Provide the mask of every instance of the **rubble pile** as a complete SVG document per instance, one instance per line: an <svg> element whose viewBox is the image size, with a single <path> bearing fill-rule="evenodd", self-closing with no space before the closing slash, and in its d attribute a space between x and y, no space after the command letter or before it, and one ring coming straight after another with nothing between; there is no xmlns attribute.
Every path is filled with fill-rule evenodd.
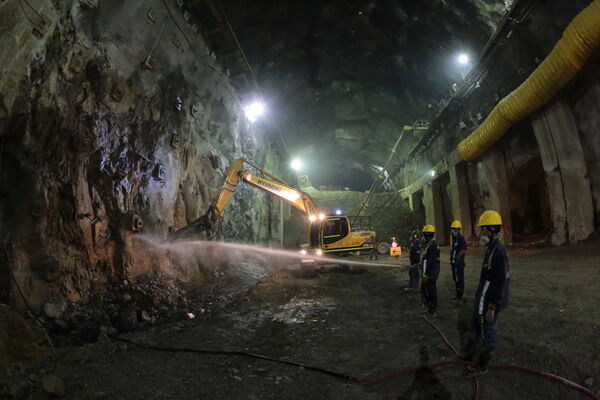
<svg viewBox="0 0 600 400"><path fill-rule="evenodd" d="M218 290L216 285L201 289L169 276L160 274L152 276L145 276L132 280L116 280L109 283L85 303L59 301L46 303L38 316L46 327L49 335L57 347L72 344L78 345L98 340L99 334L103 331L113 335L123 332L128 332L155 325L209 314L224 304L223 299L214 295Z"/></svg>

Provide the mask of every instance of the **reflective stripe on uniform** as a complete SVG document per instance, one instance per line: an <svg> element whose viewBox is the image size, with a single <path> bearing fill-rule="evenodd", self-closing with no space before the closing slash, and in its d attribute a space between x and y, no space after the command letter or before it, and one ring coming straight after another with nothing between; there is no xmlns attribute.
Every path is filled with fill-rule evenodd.
<svg viewBox="0 0 600 400"><path fill-rule="evenodd" d="M424 260L423 261L423 270L422 274L425 275L426 275L426 271L427 261L426 259Z"/></svg>
<svg viewBox="0 0 600 400"><path fill-rule="evenodd" d="M482 291L479 304L479 315L483 315L483 311L485 296L490 284L490 281L486 281L482 290Z"/></svg>

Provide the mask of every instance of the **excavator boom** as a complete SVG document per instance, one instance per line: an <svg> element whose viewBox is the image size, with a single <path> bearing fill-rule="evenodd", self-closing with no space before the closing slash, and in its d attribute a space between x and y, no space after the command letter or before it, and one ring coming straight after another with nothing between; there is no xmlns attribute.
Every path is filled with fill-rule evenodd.
<svg viewBox="0 0 600 400"><path fill-rule="evenodd" d="M305 214L310 218L317 215L318 211L314 202L309 195L293 187L288 185L280 179L264 170L257 167L248 162L245 159L241 158L232 162L227 171L224 182L216 198L211 204L207 212L202 216L191 223L187 226L169 235L169 240L173 240L188 237L192 235L211 230L223 211L233 193L241 180L290 204ZM253 168L253 172L244 170L245 163ZM269 179L259 176L263 175L271 179Z"/></svg>

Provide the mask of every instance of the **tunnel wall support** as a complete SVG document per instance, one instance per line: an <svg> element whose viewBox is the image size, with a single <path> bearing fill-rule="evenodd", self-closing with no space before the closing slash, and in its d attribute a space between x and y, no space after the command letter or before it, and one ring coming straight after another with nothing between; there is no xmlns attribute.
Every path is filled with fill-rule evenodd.
<svg viewBox="0 0 600 400"><path fill-rule="evenodd" d="M465 165L461 163L456 165L451 166L449 170L452 208L453 218L461 221L462 225L462 232L465 238L468 238L472 236L472 223L470 211L468 188L468 180Z"/></svg>
<svg viewBox="0 0 600 400"><path fill-rule="evenodd" d="M503 224L501 239L506 243L512 242L512 229L510 203L507 198L509 195L509 188L504 157L501 151L495 149L485 154L477 165L479 182L479 188L484 204L485 209L490 209L499 212L502 218Z"/></svg>
<svg viewBox="0 0 600 400"><path fill-rule="evenodd" d="M420 206L416 203L419 201L419 195L418 197L416 190L415 192L411 192L408 196L409 208L412 210L410 211L415 211Z"/></svg>
<svg viewBox="0 0 600 400"><path fill-rule="evenodd" d="M543 109L532 118L532 123L546 174L547 183L550 197L553 226L552 243L556 245L562 244L568 241L572 243L587 239L594 229L593 218L593 206L590 182L588 177L583 150L573 115L569 107L561 101L555 101Z"/></svg>
<svg viewBox="0 0 600 400"><path fill-rule="evenodd" d="M438 179L431 182L423 187L424 193L424 198L423 198L425 209L426 223L434 225L436 229L436 233L435 237L439 244L444 245L448 244L448 239L446 233L446 228L444 222L444 218L441 187L440 188L439 179Z"/></svg>
<svg viewBox="0 0 600 400"><path fill-rule="evenodd" d="M588 70L584 78L580 84L581 90L581 94L571 107L576 121L588 170L588 174L590 181L596 216L595 221L596 229L600 229L600 135L598 135L598 127L600 127L600 64L594 69Z"/></svg>

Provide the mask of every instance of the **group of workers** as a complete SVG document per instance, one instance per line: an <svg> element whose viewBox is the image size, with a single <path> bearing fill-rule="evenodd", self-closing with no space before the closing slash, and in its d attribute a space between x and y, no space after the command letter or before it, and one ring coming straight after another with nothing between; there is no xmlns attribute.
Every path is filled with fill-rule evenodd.
<svg viewBox="0 0 600 400"><path fill-rule="evenodd" d="M467 376L474 377L487 373L490 361L497 342L497 323L499 313L508 306L510 275L507 250L499 238L502 223L501 216L496 211L488 210L482 214L477 226L480 227L479 244L487 247L481 269L479 282L474 299L474 310L467 336L467 343L459 358L472 362L476 352L477 342L481 344L478 362L472 367L468 368ZM432 317L436 315L438 305L437 282L440 271L440 250L435 238L435 226L427 224L421 231L415 229L411 234L411 243L409 253L410 260L408 290L418 290L419 275L421 279L420 288L422 303L428 314ZM461 232L461 221L456 220L450 225L451 235L450 264L456 292L454 301L461 301L464 293L464 272L467 243Z"/></svg>

